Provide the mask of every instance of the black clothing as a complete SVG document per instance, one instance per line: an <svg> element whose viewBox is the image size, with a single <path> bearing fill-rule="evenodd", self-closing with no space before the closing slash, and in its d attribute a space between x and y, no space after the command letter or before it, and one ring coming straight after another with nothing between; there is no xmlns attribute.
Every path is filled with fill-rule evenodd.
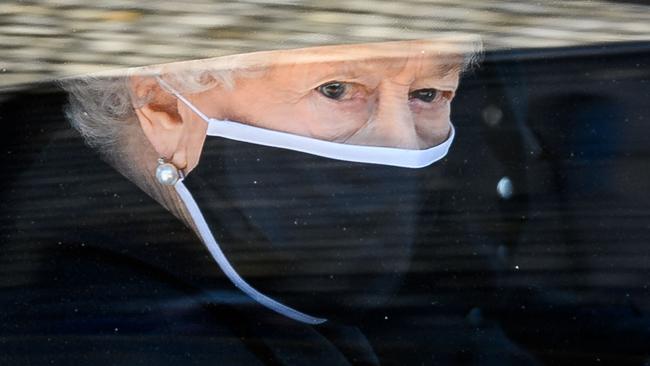
<svg viewBox="0 0 650 366"><path fill-rule="evenodd" d="M641 81L647 79L648 52L611 46L566 53L557 52L551 57L517 59L517 54L485 61L481 71L464 80L452 107L457 138L446 161L445 174L429 183L431 194L424 205L439 216L435 225L420 225L408 276L391 302L353 321L313 327L293 322L259 306L233 287L192 232L86 148L64 120L60 109L66 98L60 91L44 92L44 85L24 94L0 95L1 140L0 219L0 365L226 364L247 365L376 365L578 365L585 364L642 365L650 361L650 287L648 280L650 245L648 180L647 93ZM620 72L615 84L605 88L597 75L608 75L614 64ZM514 188L511 198L499 195L496 182L509 182ZM563 82L547 82L550 76Z"/></svg>
<svg viewBox="0 0 650 366"><path fill-rule="evenodd" d="M26 107L31 106L33 94L6 105L12 119L22 114L31 120L19 128L9 146L25 149L12 162L11 178L1 192L3 213L0 290L0 363L15 365L76 364L157 364L315 365L440 364L472 364L494 352L480 345L487 340L502 339L507 348L515 349L498 329L478 334L462 315L443 316L444 327L423 323L399 311L383 308L354 324L345 325L330 321L324 326L308 326L285 318L258 305L234 287L224 276L203 245L189 229L101 160L68 127L61 113L62 95L56 92L40 96L38 110L28 113ZM494 360L505 361L500 353ZM26 141L16 141L25 135Z"/></svg>

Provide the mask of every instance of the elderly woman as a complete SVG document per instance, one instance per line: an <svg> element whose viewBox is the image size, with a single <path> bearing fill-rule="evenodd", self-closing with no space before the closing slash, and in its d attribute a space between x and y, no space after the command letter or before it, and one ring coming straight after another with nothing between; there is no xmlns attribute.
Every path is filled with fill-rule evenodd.
<svg viewBox="0 0 650 366"><path fill-rule="evenodd" d="M64 85L71 95L67 114L74 127L117 169L197 232L223 271L235 285L259 303L287 317L308 324L322 324L331 318L344 319L385 302L398 289L402 274L408 269L424 202L423 192L432 171L429 167L446 155L455 134L449 119L450 108L462 71L475 60L476 42L468 38L450 37L432 40L337 46L259 53L141 68L129 71L127 75L102 75L68 81Z"/></svg>
<svg viewBox="0 0 650 366"><path fill-rule="evenodd" d="M441 269L417 254L446 239L435 237L442 161L454 135L448 116L460 73L472 59L459 40L433 40L272 52L148 67L122 73L65 80L69 98L68 117L90 145L98 149L112 165L182 220L176 220L109 167L99 163L83 146L69 147L80 140L63 130L65 140L56 140L28 173L43 177L13 201L29 202L9 254L20 259L27 276L13 276L14 283L26 281L19 292L6 288L1 323L14 336L0 340L1 358L8 364L179 364L292 365L465 364L469 353L480 364L512 364L512 348L499 330L488 332L467 327L464 308L450 318L439 305L436 272ZM59 121L57 104L43 102L51 111L34 113ZM56 203L45 206L38 196ZM43 181L54 191L45 193Z"/></svg>

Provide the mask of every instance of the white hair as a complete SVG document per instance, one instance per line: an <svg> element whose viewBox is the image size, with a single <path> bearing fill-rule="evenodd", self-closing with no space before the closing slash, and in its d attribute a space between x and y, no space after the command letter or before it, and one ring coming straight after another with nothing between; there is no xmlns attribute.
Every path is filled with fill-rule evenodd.
<svg viewBox="0 0 650 366"><path fill-rule="evenodd" d="M144 105L150 101L151 96L147 95L143 97L136 96L129 84L129 76L138 71L137 69L117 74L92 75L63 79L60 83L61 87L68 93L68 104L65 109L65 113L68 120L84 139L87 145L98 150L110 159L119 149L126 127L138 123L134 107ZM163 75L166 80L182 93L198 93L218 85L231 89L235 86L231 71L217 70L183 70L170 74Z"/></svg>

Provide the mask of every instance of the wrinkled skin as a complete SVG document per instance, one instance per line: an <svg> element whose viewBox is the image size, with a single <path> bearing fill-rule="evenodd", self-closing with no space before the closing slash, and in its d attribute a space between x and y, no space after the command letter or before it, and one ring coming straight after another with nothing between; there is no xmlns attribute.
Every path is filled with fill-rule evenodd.
<svg viewBox="0 0 650 366"><path fill-rule="evenodd" d="M255 76L237 77L235 72L234 89L219 85L199 93L185 95L197 108L210 117L241 122L261 127L325 140L351 144L396 147L410 149L422 149L437 145L447 138L450 127L450 103L457 88L463 55L452 43L440 41L411 41L360 45L333 46L298 50L268 52L239 56L239 61L245 61L248 69L259 70ZM146 136L160 155L169 157L176 166L189 171L197 164L205 137L206 123L164 89L150 83L134 82L136 93L143 93L138 88L154 88L155 95L151 103L137 109L137 113ZM180 63L169 67L169 71L179 67L199 67ZM218 68L219 59L215 59L213 67Z"/></svg>

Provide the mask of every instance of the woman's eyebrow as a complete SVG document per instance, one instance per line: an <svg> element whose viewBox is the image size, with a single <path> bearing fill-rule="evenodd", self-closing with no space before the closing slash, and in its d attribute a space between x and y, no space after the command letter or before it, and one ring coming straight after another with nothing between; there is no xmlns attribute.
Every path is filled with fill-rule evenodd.
<svg viewBox="0 0 650 366"><path fill-rule="evenodd" d="M355 60L343 60L327 63L328 70L327 74L338 74L350 77L358 77L376 72L377 63L382 62L380 59L359 59Z"/></svg>
<svg viewBox="0 0 650 366"><path fill-rule="evenodd" d="M434 55L429 54L422 57L421 62L422 68L421 66L422 77L430 77L445 78L453 74L459 73L463 68L463 63L464 57L462 53L453 53L450 52Z"/></svg>
<svg viewBox="0 0 650 366"><path fill-rule="evenodd" d="M444 62L436 65L436 75L443 77L449 76L453 74L461 72L463 68L463 62L461 56L454 62Z"/></svg>
<svg viewBox="0 0 650 366"><path fill-rule="evenodd" d="M351 81L356 80L371 83L377 82L387 76L402 71L408 61L409 56L393 57L372 57L347 60L338 60L330 62L317 62L297 63L292 65L293 68L306 68L302 71L294 70L294 75L303 74L303 82L299 83L308 88L313 88L321 83L334 80L345 81ZM439 56L427 55L424 60L426 66L418 78L442 79L459 72L463 69L463 55L447 53ZM419 57L415 53L412 57Z"/></svg>
<svg viewBox="0 0 650 366"><path fill-rule="evenodd" d="M348 61L339 61L328 63L321 63L303 64L309 72L305 77L305 85L314 86L319 83L336 80L342 81L363 80L370 82L374 79L382 77L382 74L377 72L376 63L371 63L366 61L354 60ZM299 67L303 65L295 65Z"/></svg>

